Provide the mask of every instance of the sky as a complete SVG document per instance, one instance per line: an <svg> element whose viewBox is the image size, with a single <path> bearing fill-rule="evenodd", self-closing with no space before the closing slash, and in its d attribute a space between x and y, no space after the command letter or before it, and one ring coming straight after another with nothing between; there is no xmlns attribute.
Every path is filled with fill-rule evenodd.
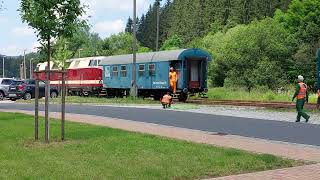
<svg viewBox="0 0 320 180"><path fill-rule="evenodd" d="M35 52L37 47L39 46L36 35L33 29L29 28L26 23L22 23L19 12L17 10L20 4L20 0L4 0L4 5L5 9L0 12L0 54L9 56L13 56L22 55L25 49L26 53ZM89 19L89 23L92 27L92 32L95 32L99 34L101 38L109 37L110 35L115 34L119 32L124 31L125 25L129 16L133 17L132 16L133 12L133 0L81 0L83 4L89 6L86 16L90 17ZM137 0L137 13L140 17L142 13L146 13L150 4L154 2L154 0Z"/></svg>

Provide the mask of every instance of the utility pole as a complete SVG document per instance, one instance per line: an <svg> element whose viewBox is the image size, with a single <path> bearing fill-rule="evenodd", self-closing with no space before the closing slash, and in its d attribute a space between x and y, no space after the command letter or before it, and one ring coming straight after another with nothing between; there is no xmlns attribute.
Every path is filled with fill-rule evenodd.
<svg viewBox="0 0 320 180"><path fill-rule="evenodd" d="M20 78L22 81L23 77L23 64L24 63L20 64Z"/></svg>
<svg viewBox="0 0 320 180"><path fill-rule="evenodd" d="M26 79L26 59L25 54L26 56L25 52L26 54L26 50L24 50L24 54L23 67L23 71L24 75L23 73L23 78Z"/></svg>
<svg viewBox="0 0 320 180"><path fill-rule="evenodd" d="M159 51L159 30L160 16L160 4L161 0L156 0L157 10L157 28L156 43L156 51Z"/></svg>
<svg viewBox="0 0 320 180"><path fill-rule="evenodd" d="M3 71L2 76L4 79L5 75L5 67L4 69L5 64L5 62L4 64L5 58L7 56L3 56L3 69L2 67Z"/></svg>
<svg viewBox="0 0 320 180"><path fill-rule="evenodd" d="M32 79L33 71L33 67L32 60L35 58L30 58L29 60L30 70L29 68L30 72L30 79Z"/></svg>
<svg viewBox="0 0 320 180"><path fill-rule="evenodd" d="M84 49L79 49L79 58L81 58L81 51Z"/></svg>
<svg viewBox="0 0 320 180"><path fill-rule="evenodd" d="M137 96L136 75L136 42L137 44L136 39L136 0L133 0L133 43L132 47L133 51L133 60L132 77L133 77L132 82L131 92L131 96L135 97Z"/></svg>

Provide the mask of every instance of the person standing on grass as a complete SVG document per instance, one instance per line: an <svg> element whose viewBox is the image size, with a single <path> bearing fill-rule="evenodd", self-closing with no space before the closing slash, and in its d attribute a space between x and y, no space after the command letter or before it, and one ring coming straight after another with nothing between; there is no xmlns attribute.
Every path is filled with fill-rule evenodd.
<svg viewBox="0 0 320 180"><path fill-rule="evenodd" d="M308 102L309 94L307 87L307 86L304 82L303 84L304 79L303 76L299 75L298 78L298 83L296 86L296 90L294 95L292 99L293 102L295 98L297 99L296 102L296 109L298 114L297 117L296 122L300 122L301 116L308 122L310 117L310 116L306 114L303 108L304 108L305 101L306 102Z"/></svg>

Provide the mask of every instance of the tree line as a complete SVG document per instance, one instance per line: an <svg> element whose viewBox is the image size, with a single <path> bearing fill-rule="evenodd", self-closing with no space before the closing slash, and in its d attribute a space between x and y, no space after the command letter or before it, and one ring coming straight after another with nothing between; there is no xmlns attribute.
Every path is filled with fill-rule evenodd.
<svg viewBox="0 0 320 180"><path fill-rule="evenodd" d="M295 81L298 75L304 75L306 80L310 87L314 87L316 80L316 49L320 47L320 1L316 0L220 0L213 1L207 0L169 0L160 9L160 43L163 50L181 48L202 48L209 51L212 55L214 59L209 68L210 78L211 85L217 87L225 86L232 87L244 87L249 90L260 87L272 89L284 88ZM149 11L139 19L137 24L138 28L137 36L142 46L155 50L157 4L149 6ZM130 32L131 17L127 24L126 32Z"/></svg>
<svg viewBox="0 0 320 180"><path fill-rule="evenodd" d="M298 75L304 75L309 86L313 87L316 80L316 50L320 45L320 1L316 0L220 0L213 1L208 0L168 0L160 8L160 43L161 50L166 50L182 48L201 48L210 52L214 59L209 68L210 85L216 87L243 87L249 90L262 87L275 90L279 88L287 87L295 81ZM90 26L83 24L77 27L73 36L56 42L53 46L53 55L67 41L68 57L73 58L93 56L106 56L132 53L132 19L129 16L125 31L103 39L97 34L91 32ZM147 13L138 18L137 25L138 52L146 52L155 50L156 42L156 22L158 5L155 3L149 7ZM44 50L40 50L37 54L37 59L46 59Z"/></svg>

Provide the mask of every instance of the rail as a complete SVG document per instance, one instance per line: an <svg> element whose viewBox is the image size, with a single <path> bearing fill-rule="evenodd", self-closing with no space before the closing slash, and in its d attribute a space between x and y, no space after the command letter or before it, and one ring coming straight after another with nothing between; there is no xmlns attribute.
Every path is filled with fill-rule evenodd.
<svg viewBox="0 0 320 180"><path fill-rule="evenodd" d="M251 101L231 100L218 100L200 99L191 99L186 102L189 103L203 105L223 105L242 106L260 107L271 108L277 108L275 109L287 108L292 109L296 107L295 103L285 102L271 102L255 101ZM312 103L306 103L305 106L305 108L310 109L316 109L316 104Z"/></svg>

